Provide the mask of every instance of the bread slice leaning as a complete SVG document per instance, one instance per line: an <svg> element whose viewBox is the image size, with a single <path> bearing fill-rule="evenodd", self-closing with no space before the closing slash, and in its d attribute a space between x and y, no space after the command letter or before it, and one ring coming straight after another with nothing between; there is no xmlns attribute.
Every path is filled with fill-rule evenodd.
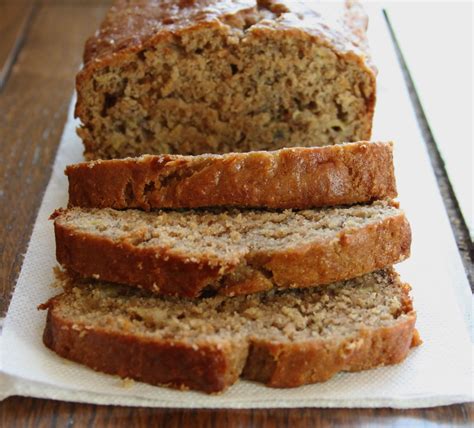
<svg viewBox="0 0 474 428"><path fill-rule="evenodd" d="M404 214L394 203L376 202L370 205L311 210L274 212L253 210L161 211L148 213L136 210L91 209L75 208L55 212L54 219L57 261L70 271L80 275L144 288L160 294L195 297L210 289L229 295L245 294L274 288L291 288L316 286L350 278L382 268L405 259L409 255L411 239L410 227Z"/></svg>
<svg viewBox="0 0 474 428"><path fill-rule="evenodd" d="M81 163L68 166L65 171L69 181L69 206L124 209L129 208L139 208L147 210L155 208L190 208L223 206L302 209L334 205L345 205L397 197L393 165L392 143L358 142L332 146L308 148L289 148L271 152L234 153L222 155L179 156L168 155L146 155L142 157Z"/></svg>
<svg viewBox="0 0 474 428"><path fill-rule="evenodd" d="M112 284L89 282L71 282L65 292L40 307L49 311L43 338L45 345L61 356L86 365L96 370L153 384L200 390L209 393L223 391L241 377L275 387L292 387L327 380L340 371L357 371L402 362L411 347L420 343L415 327L416 317L409 294L409 286L401 282L397 274L390 268L350 280L315 289L275 291L231 298L217 296L195 301L171 297L157 297L143 291Z"/></svg>

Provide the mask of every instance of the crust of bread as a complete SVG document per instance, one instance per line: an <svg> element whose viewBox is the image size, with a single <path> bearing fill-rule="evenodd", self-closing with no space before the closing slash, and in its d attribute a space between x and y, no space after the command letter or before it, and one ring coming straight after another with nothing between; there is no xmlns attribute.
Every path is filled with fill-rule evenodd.
<svg viewBox="0 0 474 428"><path fill-rule="evenodd" d="M383 219L378 222L355 228L348 228L340 232L336 239L323 239L286 251L264 253L227 260L189 259L185 255L169 254L166 248L139 248L127 242L115 243L111 239L70 228L58 221L58 213L55 220L56 254L58 262L67 269L84 277L89 277L143 288L158 294L188 297L197 297L207 288L212 288L221 294L230 295L247 294L273 288L295 288L317 286L351 278L388 266L406 259L410 255L411 230L404 213L396 215Z"/></svg>
<svg viewBox="0 0 474 428"><path fill-rule="evenodd" d="M267 4L271 2L265 1L246 0L238 3L232 0L219 0L218 7L209 7L209 2L205 0L188 0L173 2L158 7L152 1L147 5L145 1L138 9L124 0L116 0L114 6L109 10L98 31L86 41L83 55L84 67L76 77L76 87L78 94L75 112L76 117L81 117L85 114L80 90L85 82L90 78L97 69L119 63L127 55L134 53L163 41L188 34L201 28L219 28L232 15L236 15L250 13L258 7L258 3ZM302 28L299 20L290 15L273 26L259 28L260 33L273 32L278 29L284 34L299 38L310 38L316 42L332 48L340 56L355 62L373 76L374 87L376 70L371 61L366 34L368 19L360 3L356 0L348 0L339 5L335 5L340 11L339 28L330 28L327 24L318 22L317 26ZM307 7L303 10L312 19L321 20L317 11ZM280 0L282 11L294 9L292 3L287 0ZM375 95L370 101L371 108L369 114L373 116L375 101ZM371 125L367 133L371 134ZM176 7L180 9L177 14Z"/></svg>
<svg viewBox="0 0 474 428"><path fill-rule="evenodd" d="M233 0L185 0L167 1L157 5L154 1L143 1L138 7L125 0L115 0L114 4L109 10L99 29L85 44L83 59L85 69L96 67L107 61L113 62L117 56L136 51L172 36L192 32L199 28L213 26L217 27L223 23L232 24L232 18L243 18L247 15L255 14L261 7L278 15L279 19L273 22L272 28L306 34L337 50L340 54L357 55L371 66L366 33L368 22L367 15L358 0L347 0L329 7L323 3L312 6L288 0L241 0L237 3ZM301 21L301 15L310 20L307 24ZM332 28L327 25L326 20L331 20ZM331 19L335 14L339 15L337 20ZM299 20L294 14L300 14Z"/></svg>
<svg viewBox="0 0 474 428"><path fill-rule="evenodd" d="M75 117L79 117L84 127L77 130L85 145L85 158L90 159L97 159L105 155L98 154L94 138L87 128L95 126L91 123L91 113L88 109L85 91L86 86L98 71L121 64L129 58L163 43L171 45L177 40L185 39L200 31L211 30L227 35L229 31L224 29L228 26L232 27L232 21L245 20L247 15L256 14L260 8L267 9L278 16L278 19L265 19L251 25L251 35L256 39L270 37L281 40L290 39L306 41L329 48L342 61L353 64L367 75L370 80L371 95L366 97L365 102L366 108L357 139L370 139L376 100L376 77L377 71L371 60L366 34L368 19L359 1L349 0L338 2L328 5L321 1L312 6L308 3L283 0L276 2L265 0L220 0L216 1L200 0L187 0L159 2L146 1L137 6L124 0L115 0L114 4L94 35L87 40L84 51L84 66L76 78L77 102L75 108ZM198 146L194 153L203 153Z"/></svg>
<svg viewBox="0 0 474 428"><path fill-rule="evenodd" d="M340 341L336 340L328 341L309 341L303 344L274 343L262 341L252 342L242 378L260 382L272 387L296 387L301 385L326 381L341 371L355 372L385 365L397 364L404 360L412 346L416 346L412 340L414 334L416 317L412 317L404 322L392 327L361 331L358 337L350 340Z"/></svg>
<svg viewBox="0 0 474 428"><path fill-rule="evenodd" d="M192 389L204 391L208 393L223 391L237 380L243 368L247 355L247 345L233 342L214 344L205 342L198 347L168 340L147 340L128 334L117 335L100 329L87 329L55 314L54 309L55 301L53 299L41 308L50 307L43 336L43 343L62 357L88 366L97 371L118 375L123 378L130 378L155 385L169 386L180 389Z"/></svg>
<svg viewBox="0 0 474 428"><path fill-rule="evenodd" d="M379 199L392 198L397 196L393 164L392 143L370 142L359 142L340 145L310 148L291 148L270 152L235 153L222 155L179 156L167 155L156 156L148 155L137 158L87 162L68 166L65 172L69 180L69 206L100 208L108 207L117 209L136 208L147 210L158 208L192 208L216 206L260 207L269 208L307 208L368 202Z"/></svg>
<svg viewBox="0 0 474 428"><path fill-rule="evenodd" d="M61 356L90 367L95 370L141 381L155 385L169 386L182 389L195 389L210 393L222 392L237 381L239 377L263 383L272 387L284 388L325 381L340 371L358 371L401 362L405 359L411 347L418 346L421 342L415 327L416 315L412 307L406 286L406 304L403 310L405 318L392 326L362 330L349 339L317 339L296 343L267 341L250 337L247 341L222 341L218 343L203 343L193 346L172 340L145 340L129 333L113 334L106 330L84 325L74 324L60 315L54 310L61 296L52 299L39 308L49 309L43 339L45 345Z"/></svg>

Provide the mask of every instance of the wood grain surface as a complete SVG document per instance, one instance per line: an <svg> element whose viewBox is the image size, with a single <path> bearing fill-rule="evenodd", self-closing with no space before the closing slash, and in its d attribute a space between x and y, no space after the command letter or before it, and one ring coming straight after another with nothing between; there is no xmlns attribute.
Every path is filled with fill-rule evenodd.
<svg viewBox="0 0 474 428"><path fill-rule="evenodd" d="M86 37L93 32L106 9L104 5L83 4L79 2L51 2L37 5L23 45L0 96L0 205L1 226L0 231L0 246L1 252L0 317L6 313L9 297L17 278L39 205L51 173L52 165L62 131L74 86L74 76L80 65L83 46Z"/></svg>
<svg viewBox="0 0 474 428"><path fill-rule="evenodd" d="M38 208L51 173L52 164L60 138L74 84L74 76L80 64L83 44L86 37L94 31L107 6L108 1L92 0L46 0L35 2L27 26L20 31L7 30L18 38L24 38L23 42L1 35L0 40L0 68L7 57L15 59L0 95L0 215L2 219L0 226L0 317L4 315L21 266ZM279 409L257 410L180 410L101 406L17 397L12 397L0 403L0 427L103 427L159 426L164 427L244 427L257 426L280 427L350 427L357 426L376 427L383 426L406 427L472 427L474 406L469 404L414 410L373 409ZM0 29L6 28L6 17L0 14ZM0 0L0 10L6 2L16 0ZM18 30L19 21L11 24Z"/></svg>
<svg viewBox="0 0 474 428"><path fill-rule="evenodd" d="M406 428L457 427L471 426L467 422L473 418L473 406L464 405L412 410L374 409L308 409L222 410L206 410L202 409L190 410L157 409L102 406L13 397L5 401L0 407L0 427L7 427L104 427L152 427L171 428L188 427L197 428L201 427L232 428L236 427L305 428L327 427L331 428L356 427L360 426L378 428L384 426Z"/></svg>
<svg viewBox="0 0 474 428"><path fill-rule="evenodd" d="M2 87L8 75L12 65L24 39L30 18L32 14L34 6L34 0L0 0L0 33L1 37L0 48L0 88Z"/></svg>

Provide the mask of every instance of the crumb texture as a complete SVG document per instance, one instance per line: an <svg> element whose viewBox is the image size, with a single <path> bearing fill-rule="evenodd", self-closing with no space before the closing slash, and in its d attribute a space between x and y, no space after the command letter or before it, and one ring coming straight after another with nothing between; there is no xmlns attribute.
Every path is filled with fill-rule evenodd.
<svg viewBox="0 0 474 428"><path fill-rule="evenodd" d="M322 289L274 291L229 299L221 296L192 300L169 297L155 297L146 292L104 283L70 282L64 293L45 304L49 309L48 324L45 334L46 345L64 356L107 372L117 373L109 367L121 367L120 375L150 382L147 363L157 353L166 359L165 365L171 365L175 377L152 378L152 383L195 386L202 390L208 375L221 390L235 381L240 375L276 386L288 386L324 380L340 370L354 370L398 362L406 356L413 337L415 316L406 285L402 284L394 270L387 269L344 282L336 283ZM119 361L122 353L116 352L108 366L101 363L101 348L106 343L112 343L116 351L125 345L141 352L141 367L127 367L128 361ZM220 374L187 371L193 354L204 355L208 365ZM185 357L184 366L178 361L167 361L165 352L171 349L179 350ZM291 360L306 352L309 366L291 367ZM311 356L319 355L322 350L330 355L325 367L318 366ZM83 345L93 341L97 348L81 351Z"/></svg>
<svg viewBox="0 0 474 428"><path fill-rule="evenodd" d="M96 276L109 281L142 286L160 293L185 295L190 297L200 294L207 286L229 295L252 292L275 287L304 287L320 285L360 275L401 261L408 256L411 242L410 228L403 212L389 202L376 202L370 205L295 211L267 211L230 209L166 211L147 212L135 210L126 210L73 208L57 213L55 226L58 261L66 267L84 276Z"/></svg>
<svg viewBox="0 0 474 428"><path fill-rule="evenodd" d="M129 332L141 336L193 342L236 338L241 339L250 336L256 340L285 341L303 340L312 338L327 339L335 335L341 338L346 337L359 328L371 328L389 325L395 321L405 312L405 290L401 284L394 285L393 277L383 270L341 283L332 284L322 289L312 289L261 293L229 299L223 296L217 296L201 299L184 299L172 297L156 297L144 291L134 290L127 287L102 282L89 284L84 280L61 297L61 314L77 323L107 329L114 333Z"/></svg>
<svg viewBox="0 0 474 428"><path fill-rule="evenodd" d="M269 212L265 211L232 209L228 210L195 210L144 212L136 210L90 209L73 208L66 211L56 222L72 227L76 231L103 237L118 243L128 243L137 248L166 248L169 254L187 254L189 258L219 258L232 260L236 256L252 253L256 255L263 251L284 251L291 248L303 247L315 240L331 238L344 229L357 228L400 214L399 209L383 202L377 202L369 206L356 206L345 208L333 208L297 211L290 210Z"/></svg>
<svg viewBox="0 0 474 428"><path fill-rule="evenodd" d="M85 65L77 78L78 99L76 113L82 123L79 133L84 142L86 158L95 159L166 153L191 154L239 152L301 146L319 146L350 141L366 140L370 138L375 100L375 73L370 64L365 36L366 18L358 2L337 3L257 0L232 0L158 1L147 0L138 2L118 1L108 14L97 34L88 41L85 52Z"/></svg>

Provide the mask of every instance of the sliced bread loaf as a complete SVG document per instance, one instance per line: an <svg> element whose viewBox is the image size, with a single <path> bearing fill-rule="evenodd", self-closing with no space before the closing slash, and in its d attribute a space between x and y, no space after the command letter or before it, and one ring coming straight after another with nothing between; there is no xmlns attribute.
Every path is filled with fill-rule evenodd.
<svg viewBox="0 0 474 428"><path fill-rule="evenodd" d="M223 391L241 376L274 387L291 387L327 380L340 371L357 371L402 362L410 348L420 343L415 327L416 317L409 294L409 286L400 282L398 275L390 268L344 282L315 289L276 291L232 298L218 296L194 301L171 297L156 297L146 292L121 286L94 282L71 282L64 293L52 299L40 308L49 309L43 338L45 345L61 356L86 365L96 370L153 384L201 390L209 393Z"/></svg>
<svg viewBox="0 0 474 428"><path fill-rule="evenodd" d="M375 70L370 62L366 36L367 18L358 1L242 0L116 0L97 32L87 42L84 54L84 67L77 77L77 97L76 114L81 120L80 134L85 144L85 156L91 159L110 158L164 153L195 154L277 149L284 147L325 145L370 138L376 94Z"/></svg>
<svg viewBox="0 0 474 428"><path fill-rule="evenodd" d="M370 205L311 210L278 212L249 210L200 210L146 212L135 210L125 210L72 208L54 213L57 261L71 271L86 277L93 277L108 281L139 286L161 294L196 297L208 287L226 295L245 294L272 288L290 288L315 286L353 277L382 268L405 259L409 255L411 239L410 227L403 213L392 202L376 202Z"/></svg>
<svg viewBox="0 0 474 428"><path fill-rule="evenodd" d="M122 209L127 208L141 208L147 210L154 208L190 208L224 206L302 209L333 205L353 204L396 196L396 192L391 143L360 142L326 147L284 149L272 152L235 153L224 155L177 156L169 155L154 156L148 155L137 158L88 162L68 166L66 171L69 181L69 206Z"/></svg>

